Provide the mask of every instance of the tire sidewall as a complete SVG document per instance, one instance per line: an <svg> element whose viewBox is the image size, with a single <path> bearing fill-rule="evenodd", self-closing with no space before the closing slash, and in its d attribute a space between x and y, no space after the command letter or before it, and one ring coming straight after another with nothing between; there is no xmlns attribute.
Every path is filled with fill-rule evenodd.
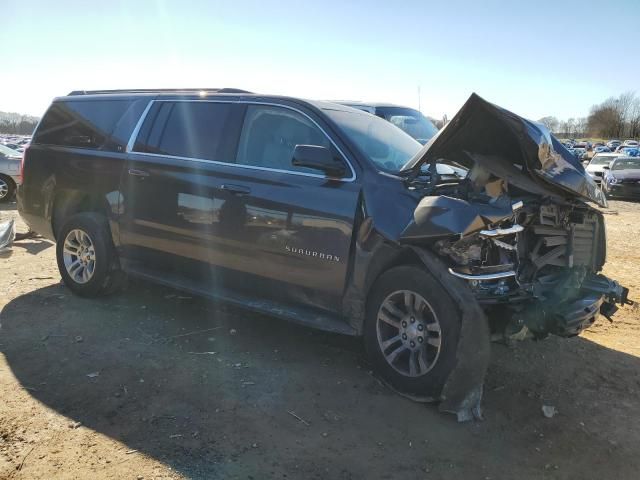
<svg viewBox="0 0 640 480"><path fill-rule="evenodd" d="M75 293L82 296L95 296L101 294L109 281L109 271L113 258L113 254L108 225L105 217L99 214L81 213L73 216L67 220L60 230L56 247L57 262L61 277L67 286ZM95 267L93 275L89 281L83 284L78 283L73 280L67 271L64 263L63 250L65 240L70 230L79 229L85 232L90 238L93 244L95 253Z"/></svg>
<svg viewBox="0 0 640 480"><path fill-rule="evenodd" d="M399 266L391 269L380 276L371 289L367 301L367 308L364 329L364 341L367 354L375 369L382 378L400 392L416 396L438 399L449 375L455 366L461 323L461 316L458 309L444 287L423 267L413 266ZM377 335L377 314L381 304L389 294L399 290L411 290L421 295L430 305L436 315L441 328L441 350L436 363L430 371L419 377L408 377L401 374L388 364L379 346Z"/></svg>

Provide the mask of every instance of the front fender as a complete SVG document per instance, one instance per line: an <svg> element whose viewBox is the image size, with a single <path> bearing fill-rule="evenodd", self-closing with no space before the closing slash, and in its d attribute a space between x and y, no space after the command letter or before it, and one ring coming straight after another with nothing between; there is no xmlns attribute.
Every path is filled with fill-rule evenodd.
<svg viewBox="0 0 640 480"><path fill-rule="evenodd" d="M461 326L460 337L457 349L456 364L446 382L441 395L439 409L444 412L455 413L460 421L465 421L474 418L481 418L480 404L485 376L488 368L490 357L490 333L488 321L482 309L464 281L451 275L446 266L437 256L427 250L417 247L411 247L428 270L440 283L447 291L455 303L454 307L461 312Z"/></svg>

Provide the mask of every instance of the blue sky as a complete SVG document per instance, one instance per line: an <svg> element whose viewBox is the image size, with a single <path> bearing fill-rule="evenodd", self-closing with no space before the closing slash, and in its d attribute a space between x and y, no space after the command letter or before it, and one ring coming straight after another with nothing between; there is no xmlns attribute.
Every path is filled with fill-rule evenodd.
<svg viewBox="0 0 640 480"><path fill-rule="evenodd" d="M484 0L447 1L411 0L398 2L321 0L312 2L281 0L276 2L247 0L226 1L114 0L107 2L32 0L3 0L0 39L4 54L0 110L41 115L52 98L75 89L233 86L259 92L319 99L342 99L391 102L417 107L420 85L422 112L437 117L454 114L472 92L533 120L549 114L563 118L586 115L591 105L621 92L640 90L640 0L585 1L539 0L535 2Z"/></svg>

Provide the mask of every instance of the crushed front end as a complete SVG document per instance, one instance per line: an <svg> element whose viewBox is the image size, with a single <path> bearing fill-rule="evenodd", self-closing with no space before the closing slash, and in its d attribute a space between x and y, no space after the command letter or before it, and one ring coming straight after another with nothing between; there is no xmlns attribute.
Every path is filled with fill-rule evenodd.
<svg viewBox="0 0 640 480"><path fill-rule="evenodd" d="M427 246L448 262L451 275L465 280L491 320L493 333L512 339L553 334L567 337L577 335L602 315L610 319L620 305L633 303L627 298L628 290L600 273L606 258L606 234L603 216L596 206L606 207L606 198L580 163L546 128L483 100L474 94L450 122L403 169L406 187L419 195L420 200L411 220L400 237L400 241ZM465 178L453 179L440 176L436 167L441 162L467 171Z"/></svg>
<svg viewBox="0 0 640 480"><path fill-rule="evenodd" d="M619 304L632 303L627 299L628 290L617 283L598 273L604 264L606 256L606 237L603 216L599 211L581 202L574 204L560 205L529 200L513 202L513 215L508 219L458 239L446 239L435 242L436 252L448 258L452 265L450 273L467 281L478 300L490 314L493 332L511 338L522 338L531 333L538 337L554 334L567 337L576 335L594 323L601 314L610 319Z"/></svg>

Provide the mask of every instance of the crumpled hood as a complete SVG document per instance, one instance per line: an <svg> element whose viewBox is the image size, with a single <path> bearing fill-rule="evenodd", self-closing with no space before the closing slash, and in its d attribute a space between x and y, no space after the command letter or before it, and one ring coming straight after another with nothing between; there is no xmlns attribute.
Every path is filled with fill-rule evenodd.
<svg viewBox="0 0 640 480"><path fill-rule="evenodd" d="M486 101L474 93L448 124L403 167L404 172L434 160L447 159L471 167L476 163L498 176L507 171L511 172L510 181L518 186L538 184L538 191L547 191L563 197L577 196L605 207L607 203L605 196L585 170L582 164L543 125L530 121Z"/></svg>

